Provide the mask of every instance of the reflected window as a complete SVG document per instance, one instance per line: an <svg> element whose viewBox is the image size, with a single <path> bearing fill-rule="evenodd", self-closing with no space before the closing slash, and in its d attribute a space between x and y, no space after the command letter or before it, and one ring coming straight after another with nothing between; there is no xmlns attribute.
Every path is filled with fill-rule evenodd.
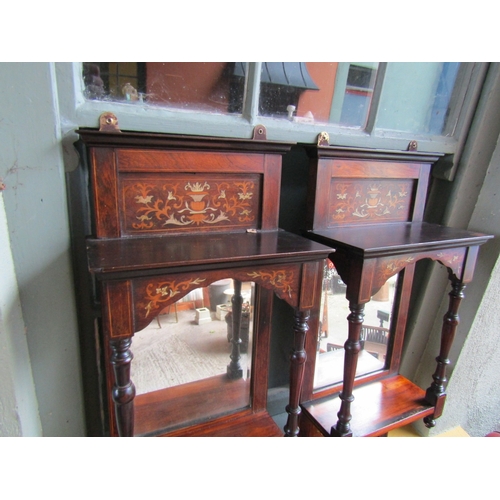
<svg viewBox="0 0 500 500"><path fill-rule="evenodd" d="M86 97L92 99L104 99L133 101L138 100L143 97L146 91L145 79L146 63L130 62L109 62L103 63L87 62L83 64L83 75Z"/></svg>
<svg viewBox="0 0 500 500"><path fill-rule="evenodd" d="M364 64L349 64L345 86L340 118L338 123L341 125L361 128L365 127L373 95L376 74L378 63L366 63Z"/></svg>
<svg viewBox="0 0 500 500"><path fill-rule="evenodd" d="M365 126L372 99L378 63L355 63L302 62L298 63L263 63L261 80L259 112L265 116L286 117L292 121L300 123L331 123L348 127L361 128Z"/></svg>
<svg viewBox="0 0 500 500"><path fill-rule="evenodd" d="M264 116L281 117L299 123L329 123L351 128L364 129L367 125L370 114L374 115L375 129L433 135L447 135L454 128L457 118L454 107L461 104L452 98L456 95L460 63L394 63L360 62L325 63L302 62L298 63L262 63L259 113ZM383 78L377 79L383 63ZM379 85L379 99L374 98Z"/></svg>
<svg viewBox="0 0 500 500"><path fill-rule="evenodd" d="M241 67L235 68L237 63L215 62L148 62L144 63L124 62L117 63L107 62L96 63L87 62L83 64L83 79L85 86L85 95L88 99L99 100L124 101L133 104L144 103L180 109L221 113L240 113L243 103L245 63L238 63ZM243 79L238 75L243 73Z"/></svg>

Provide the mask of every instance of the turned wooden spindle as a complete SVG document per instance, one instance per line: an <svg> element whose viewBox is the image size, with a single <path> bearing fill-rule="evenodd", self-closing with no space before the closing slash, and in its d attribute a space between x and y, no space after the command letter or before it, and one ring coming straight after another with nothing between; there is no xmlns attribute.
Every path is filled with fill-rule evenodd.
<svg viewBox="0 0 500 500"><path fill-rule="evenodd" d="M132 340L131 338L123 338L125 339L111 340L110 343L112 353L110 362L113 368L115 379L112 391L112 397L115 407L115 412L117 428L119 436L129 437L133 436L134 430L134 407L135 387L130 378L130 365L133 358L133 355L129 348Z"/></svg>
<svg viewBox="0 0 500 500"><path fill-rule="evenodd" d="M306 360L305 341L308 328L308 323L310 311L308 310L303 311L295 310L294 321L294 347L291 356L290 379L290 387L289 404L285 407L288 414L287 422L284 428L286 437L296 437L299 432L300 398Z"/></svg>
<svg viewBox="0 0 500 500"><path fill-rule="evenodd" d="M449 308L443 318L441 337L440 355L436 358L437 364L436 370L432 377L433 382L426 392L426 401L436 407L433 414L424 418L425 425L429 428L435 427L435 419L441 416L443 409L446 397L445 389L447 380L446 375L446 368L450 361L448 357L452 346L459 321L458 310L461 302L464 297L463 291L466 286L460 281L452 278L452 289L449 294Z"/></svg>
<svg viewBox="0 0 500 500"><path fill-rule="evenodd" d="M241 355L241 346L240 348L241 340L240 335L242 312L243 297L241 293L241 281L234 280L234 293L231 299L232 307L232 337L231 341L232 345L232 349L230 357L231 361L227 367L227 374L228 378L233 379L243 378L243 370L240 363Z"/></svg>
<svg viewBox="0 0 500 500"><path fill-rule="evenodd" d="M346 437L352 436L352 432L350 426L350 421L352 417L350 410L353 399L354 401L353 390L355 375L357 367L358 355L361 348L360 338L362 326L364 318L364 304L355 304L350 302L349 306L351 312L347 319L349 323L349 329L348 338L344 346L345 351L344 370L344 374L343 379L344 383L342 391L339 397L342 401L340 409L337 415L338 419L337 424L331 428L331 435Z"/></svg>

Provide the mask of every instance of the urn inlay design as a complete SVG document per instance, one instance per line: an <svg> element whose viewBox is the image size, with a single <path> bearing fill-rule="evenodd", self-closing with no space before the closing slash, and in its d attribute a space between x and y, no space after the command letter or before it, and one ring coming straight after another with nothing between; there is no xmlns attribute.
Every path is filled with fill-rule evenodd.
<svg viewBox="0 0 500 500"><path fill-rule="evenodd" d="M256 175L234 175L202 177L198 175L187 176L181 175L172 175L169 181L156 182L152 176L140 179L128 179L123 181L123 197L126 231L130 233L176 230L211 227L220 229L257 228L259 221L260 176Z"/></svg>
<svg viewBox="0 0 500 500"><path fill-rule="evenodd" d="M330 191L330 224L373 220L382 221L408 221L410 216L413 185L412 180L383 180L369 179L341 180L333 178Z"/></svg>

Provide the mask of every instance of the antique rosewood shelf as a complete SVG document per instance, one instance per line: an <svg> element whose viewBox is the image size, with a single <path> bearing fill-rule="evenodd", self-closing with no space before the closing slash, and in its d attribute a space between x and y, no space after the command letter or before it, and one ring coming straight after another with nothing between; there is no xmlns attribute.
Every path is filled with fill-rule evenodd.
<svg viewBox="0 0 500 500"><path fill-rule="evenodd" d="M86 148L90 170L90 185L92 201L92 232L86 241L88 269L96 281L95 289L101 316L97 320L105 381L103 408L110 435L129 436L294 436L298 434L299 401L305 365L304 343L310 314L318 315L323 263L331 248L277 228L282 155L291 145L265 141L265 129L257 126L252 140L238 140L125 132L118 130L116 117L109 114L102 117L101 130L82 129L78 132ZM226 278L234 279L234 294L232 300L232 348L225 374L136 396L130 375L134 333L144 328L165 308L195 289ZM294 309L294 350L291 357L288 421L283 432L278 428L266 410L272 303L274 293ZM240 361L240 329L242 309L242 282L254 281L256 290L251 378L243 377Z"/></svg>
<svg viewBox="0 0 500 500"><path fill-rule="evenodd" d="M345 346L343 378L340 384L319 390L313 388L314 363L308 364L303 395L300 436L383 436L390 430L422 418L428 427L435 426L435 421L442 413L445 400L446 367L458 320L458 309L465 285L472 280L479 247L492 236L422 222L430 169L437 157L412 151L398 153L329 147L326 135L320 135L317 147L310 149L309 229L306 233L308 238L331 246L336 250L329 257L346 286L346 297L349 302L348 337ZM399 369L415 263L424 258L438 261L447 268L452 287L449 308L443 320L441 346L432 383L426 392L399 374ZM393 311L387 356L383 370L356 378L357 360L363 345L361 338L365 306L389 279L399 274L397 295ZM310 358L314 353L313 339L309 339L307 351Z"/></svg>

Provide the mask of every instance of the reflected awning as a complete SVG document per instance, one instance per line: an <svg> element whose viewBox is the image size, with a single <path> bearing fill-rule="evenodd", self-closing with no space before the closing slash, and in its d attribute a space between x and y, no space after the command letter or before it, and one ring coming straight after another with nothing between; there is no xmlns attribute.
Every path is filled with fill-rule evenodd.
<svg viewBox="0 0 500 500"><path fill-rule="evenodd" d="M307 70L306 63L300 62L262 62L261 83L272 84L292 87L305 90L319 90L319 88L312 79ZM237 62L235 65L233 74L236 76L244 77L246 68L245 63Z"/></svg>

